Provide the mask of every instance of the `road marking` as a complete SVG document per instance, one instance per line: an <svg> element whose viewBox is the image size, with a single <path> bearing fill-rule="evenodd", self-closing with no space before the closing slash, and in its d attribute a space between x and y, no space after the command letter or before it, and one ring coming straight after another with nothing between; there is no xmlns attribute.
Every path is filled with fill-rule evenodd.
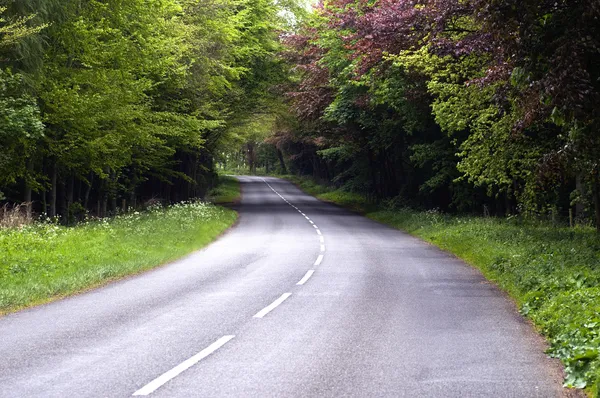
<svg viewBox="0 0 600 398"><path fill-rule="evenodd" d="M314 264L314 266L319 266L321 263L324 257L322 254L320 254Z"/></svg>
<svg viewBox="0 0 600 398"><path fill-rule="evenodd" d="M316 224L300 209L290 202L278 192L263 178L262 179L271 189L275 193L289 205L295 209L315 228L316 232L319 236L321 253L325 253L326 249L324 243L324 238L320 230ZM286 293L259 312L253 317L261 319L291 296L291 293ZM303 285L312 276L315 271L310 269L306 274L296 285ZM319 254L313 266L319 266L323 260L324 256L323 254Z"/></svg>
<svg viewBox="0 0 600 398"><path fill-rule="evenodd" d="M266 307L255 315L254 314L254 318L262 318L281 304L288 298L293 294L289 293L284 293L284 294L268 306Z"/></svg>
<svg viewBox="0 0 600 398"><path fill-rule="evenodd" d="M313 270L309 270L305 275L296 285L303 285L308 281L315 271Z"/></svg>
<svg viewBox="0 0 600 398"><path fill-rule="evenodd" d="M206 348L198 353L152 381L134 393L133 396L145 396L151 394L166 383L211 354L220 348L236 336L231 335L227 335L222 337Z"/></svg>

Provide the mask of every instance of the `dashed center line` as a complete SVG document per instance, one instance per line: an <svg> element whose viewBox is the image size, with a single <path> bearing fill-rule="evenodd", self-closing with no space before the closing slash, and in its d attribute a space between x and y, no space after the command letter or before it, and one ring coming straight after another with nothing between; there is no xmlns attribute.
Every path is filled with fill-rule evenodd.
<svg viewBox="0 0 600 398"><path fill-rule="evenodd" d="M281 304L293 294L291 293L285 293L268 306L263 309L257 313L254 317L255 318L262 318Z"/></svg>
<svg viewBox="0 0 600 398"><path fill-rule="evenodd" d="M206 348L198 353L152 381L134 393L133 396L146 396L152 393L172 379L210 355L236 336L231 335L227 335L222 337Z"/></svg>
<svg viewBox="0 0 600 398"><path fill-rule="evenodd" d="M308 281L315 271L316 270L309 270L304 276L297 284L298 285L303 285Z"/></svg>
<svg viewBox="0 0 600 398"><path fill-rule="evenodd" d="M321 253L317 258L317 259L314 264L314 266L319 266L321 263L324 257Z"/></svg>
<svg viewBox="0 0 600 398"><path fill-rule="evenodd" d="M315 267L320 265L324 258L324 253L326 249L324 242L324 238L318 226L300 209L289 201L282 195L278 192L263 178L263 182L276 194L289 205L298 211L315 229L320 241L320 252L314 264ZM259 312L253 317L257 318L262 318L282 303L291 296L291 293L286 293L271 304ZM304 276L296 285L303 285L311 278L315 271L316 270L309 270Z"/></svg>

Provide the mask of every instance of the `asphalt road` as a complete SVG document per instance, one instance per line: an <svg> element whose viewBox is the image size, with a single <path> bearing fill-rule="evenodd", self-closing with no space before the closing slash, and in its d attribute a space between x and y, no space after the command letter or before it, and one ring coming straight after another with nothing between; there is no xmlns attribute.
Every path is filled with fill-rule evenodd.
<svg viewBox="0 0 600 398"><path fill-rule="evenodd" d="M175 263L84 294L0 318L0 397L125 397L139 394L160 397L301 397L314 396L337 397L555 397L564 395L559 366L544 355L542 341L518 314L513 303L472 268L457 259L410 236L308 196L289 183L273 178L241 177L243 191L239 224L209 247Z"/></svg>

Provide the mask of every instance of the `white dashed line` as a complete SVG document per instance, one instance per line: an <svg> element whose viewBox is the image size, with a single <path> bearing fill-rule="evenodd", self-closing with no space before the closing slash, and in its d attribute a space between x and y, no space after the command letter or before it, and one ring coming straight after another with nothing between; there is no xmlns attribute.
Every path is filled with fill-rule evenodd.
<svg viewBox="0 0 600 398"><path fill-rule="evenodd" d="M324 257L322 254L320 254L314 264L314 266L319 266L321 263Z"/></svg>
<svg viewBox="0 0 600 398"><path fill-rule="evenodd" d="M254 314L254 318L262 318L281 304L293 294L291 293L284 293L284 294L268 306L266 307L255 315Z"/></svg>
<svg viewBox="0 0 600 398"><path fill-rule="evenodd" d="M322 262L324 258L323 252L324 253L326 250L324 242L324 238L320 230L316 224L300 209L289 201L282 195L278 192L263 178L263 182L275 193L289 205L300 213L315 229L320 241L320 251L322 254L319 254L313 266L319 266ZM263 309L254 316L256 318L262 318L282 303L291 296L291 293L285 293L271 304ZM296 285L304 285L312 276L316 270L309 270L304 276Z"/></svg>
<svg viewBox="0 0 600 398"><path fill-rule="evenodd" d="M304 285L313 274L316 271L312 270L309 270L305 275L296 285Z"/></svg>
<svg viewBox="0 0 600 398"><path fill-rule="evenodd" d="M163 374L135 392L132 396L145 396L152 393L169 381L196 364L220 348L236 336L228 335L222 337L218 340L197 354L193 356L167 372Z"/></svg>

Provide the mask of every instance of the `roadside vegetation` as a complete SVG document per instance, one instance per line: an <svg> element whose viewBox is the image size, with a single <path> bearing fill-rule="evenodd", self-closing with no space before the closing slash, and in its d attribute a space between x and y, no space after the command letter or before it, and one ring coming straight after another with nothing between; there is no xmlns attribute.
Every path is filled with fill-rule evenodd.
<svg viewBox="0 0 600 398"><path fill-rule="evenodd" d="M229 176L221 175L217 178L219 182L217 186L210 191L208 198L211 203L219 205L229 205L237 203L241 197L241 191L239 182L236 178Z"/></svg>
<svg viewBox="0 0 600 398"><path fill-rule="evenodd" d="M530 318L550 344L548 354L561 360L565 365L567 376L564 384L571 387L585 388L597 398L600 379L600 238L592 227L580 226L573 228L562 225L554 225L549 222L529 221L519 217L502 218L448 215L437 210L417 211L397 206L392 200L377 205L368 200L365 196L318 184L308 177L284 176L305 191L325 201L331 202L362 213L374 220L405 231L454 254L481 270L484 275L503 289L516 301L522 314Z"/></svg>
<svg viewBox="0 0 600 398"><path fill-rule="evenodd" d="M143 211L134 211L111 218L90 219L72 227L64 226L50 219L25 225L0 228L0 314L14 311L28 306L46 302L104 284L111 281L147 270L179 258L210 243L234 223L238 217L235 211L212 204L197 201L180 203L166 207L156 204ZM233 202L239 195L239 186L233 178L225 178L224 183L212 192L214 199L222 203ZM10 220L17 218L14 211Z"/></svg>

